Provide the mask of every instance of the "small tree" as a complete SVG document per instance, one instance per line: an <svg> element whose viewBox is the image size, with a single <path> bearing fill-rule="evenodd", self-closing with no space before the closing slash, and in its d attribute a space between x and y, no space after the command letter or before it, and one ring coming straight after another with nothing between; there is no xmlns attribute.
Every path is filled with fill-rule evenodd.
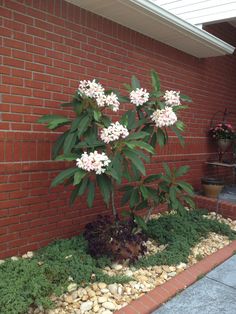
<svg viewBox="0 0 236 314"><path fill-rule="evenodd" d="M52 182L51 186L54 187L61 183L72 184L73 188L70 199L72 205L77 197L87 194L87 203L89 207L93 205L96 187L98 187L107 206L111 206L114 217L118 218L114 197L117 186L121 186L125 181L130 183L120 189L123 193L122 204L129 203L130 211L128 212L139 224L144 225L143 220L134 214L137 210L147 208L147 221L152 211L157 205L166 201L170 208L179 209L183 208L183 201L193 205L191 198L186 193L191 195L193 191L191 186L185 182L181 181L177 183L177 178L187 172L187 167L180 167L172 172L168 166L164 164L165 174L152 174L146 177L146 166L150 161L150 156L155 154L158 145L162 148L168 141L167 129L170 128L177 136L183 145L183 138L181 134L184 129L184 123L177 118L179 111L186 108L180 101L192 101L187 97L173 90L161 92L159 77L155 71L151 71L151 79L152 91L141 88L140 83L134 75L131 80L131 85L125 85L130 97L121 97L117 91L105 91L102 85L95 81L81 81L71 103L62 104L63 107L71 106L76 114L73 120L61 115L46 115L39 119L39 123L46 123L49 129L54 130L62 126L66 126L67 130L59 136L53 148L53 159L58 160L74 161L74 165L58 174ZM108 114L110 109L115 112L119 111L120 102L130 103L134 106L132 110L127 110L116 122L112 122Z"/></svg>

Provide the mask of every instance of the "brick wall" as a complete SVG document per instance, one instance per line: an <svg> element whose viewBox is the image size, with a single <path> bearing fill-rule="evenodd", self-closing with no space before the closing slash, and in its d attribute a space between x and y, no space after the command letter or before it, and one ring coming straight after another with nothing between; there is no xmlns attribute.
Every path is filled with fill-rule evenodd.
<svg viewBox="0 0 236 314"><path fill-rule="evenodd" d="M43 126L35 123L40 115L53 113L64 114L65 110L60 108L59 103L70 100L78 84L78 79L90 79L97 77L105 87L122 88L123 83L129 82L131 75L135 74L143 83L143 87L148 87L150 69L156 69L160 75L164 88L180 90L189 95L193 100L191 107L182 117L187 125L186 134L186 146L182 149L174 137L170 138L170 142L151 163L150 170L155 172L162 160L179 165L188 164L192 167L187 179L198 189L201 177L209 170L204 163L207 159L215 157L215 147L206 137L206 132L210 125L210 121L214 113L227 107L232 114L229 120L235 124L236 74L235 70L236 62L235 55L200 60L98 16L80 9L61 0L22 0L18 1L2 0L0 9L1 73L0 93L1 97L0 146L0 257L18 254L30 249L35 249L58 237L69 237L81 231L85 223L95 218L98 212L107 212L99 196L93 209L88 209L82 199L73 209L68 207L68 190L61 187L49 191L50 182L57 172L65 167L64 163L51 161L51 152L52 144L57 136L56 132L48 132ZM232 41L236 36L235 30L226 23L208 30Z"/></svg>

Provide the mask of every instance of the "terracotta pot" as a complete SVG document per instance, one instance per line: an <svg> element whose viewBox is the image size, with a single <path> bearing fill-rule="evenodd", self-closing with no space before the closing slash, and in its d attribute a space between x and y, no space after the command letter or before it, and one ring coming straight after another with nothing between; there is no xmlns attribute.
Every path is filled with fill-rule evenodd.
<svg viewBox="0 0 236 314"><path fill-rule="evenodd" d="M201 179L204 195L211 198L218 198L218 197L224 186L224 184L222 180L214 178L203 178Z"/></svg>

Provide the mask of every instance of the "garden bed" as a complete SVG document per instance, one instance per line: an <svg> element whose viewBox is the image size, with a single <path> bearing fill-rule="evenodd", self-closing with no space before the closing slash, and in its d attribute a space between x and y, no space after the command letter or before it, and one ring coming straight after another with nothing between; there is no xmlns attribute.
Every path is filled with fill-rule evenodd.
<svg viewBox="0 0 236 314"><path fill-rule="evenodd" d="M76 314L87 313L99 313L108 314L120 309L156 287L165 285L189 267L227 245L233 240L234 234L227 226L236 232L236 222L213 213L208 214L197 211L189 211L186 217L181 217L176 213L155 216L148 225L148 231L149 239L146 243L148 249L146 255L130 266L126 263L111 263L108 258L94 259L86 252L86 243L81 235L70 240L61 240L37 252L33 255L29 253L18 259L16 257L1 263L1 274L0 289L1 295L0 308L2 314L9 314L26 313L26 308L34 302L34 306L29 308L28 313L46 313L55 314L72 313ZM50 305L47 297L50 292L51 301L55 302L54 309L43 310L42 304L45 308ZM157 243L155 236L159 239Z"/></svg>

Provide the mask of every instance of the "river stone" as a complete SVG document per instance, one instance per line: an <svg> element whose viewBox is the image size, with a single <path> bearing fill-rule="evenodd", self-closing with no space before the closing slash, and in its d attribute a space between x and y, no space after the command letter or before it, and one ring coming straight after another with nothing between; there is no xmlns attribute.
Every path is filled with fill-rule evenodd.
<svg viewBox="0 0 236 314"><path fill-rule="evenodd" d="M105 309L112 310L112 311L116 309L116 305L114 303L110 302L104 302L102 305Z"/></svg>
<svg viewBox="0 0 236 314"><path fill-rule="evenodd" d="M105 283L100 282L99 284L98 282L98 287L101 289L103 289L107 287L107 284Z"/></svg>
<svg viewBox="0 0 236 314"><path fill-rule="evenodd" d="M121 270L121 269L124 267L120 264L113 263L111 266L111 268L117 271Z"/></svg>
<svg viewBox="0 0 236 314"><path fill-rule="evenodd" d="M124 275L129 277L133 276L133 272L130 270L126 270L124 274Z"/></svg>
<svg viewBox="0 0 236 314"><path fill-rule="evenodd" d="M13 261L18 261L20 259L18 257L14 256L12 256L11 259Z"/></svg>
<svg viewBox="0 0 236 314"><path fill-rule="evenodd" d="M118 290L118 285L116 283L108 285L108 287L109 291L113 294L117 294Z"/></svg>
<svg viewBox="0 0 236 314"><path fill-rule="evenodd" d="M88 302L83 302L80 307L81 312L82 314L86 312L86 311L90 311L93 307L93 302L91 301L86 301Z"/></svg>
<svg viewBox="0 0 236 314"><path fill-rule="evenodd" d="M105 296L101 296L103 297L98 297L98 303L103 303L107 301L107 297Z"/></svg>
<svg viewBox="0 0 236 314"><path fill-rule="evenodd" d="M68 285L67 290L69 293L75 291L77 288L77 284L76 283L72 283Z"/></svg>

